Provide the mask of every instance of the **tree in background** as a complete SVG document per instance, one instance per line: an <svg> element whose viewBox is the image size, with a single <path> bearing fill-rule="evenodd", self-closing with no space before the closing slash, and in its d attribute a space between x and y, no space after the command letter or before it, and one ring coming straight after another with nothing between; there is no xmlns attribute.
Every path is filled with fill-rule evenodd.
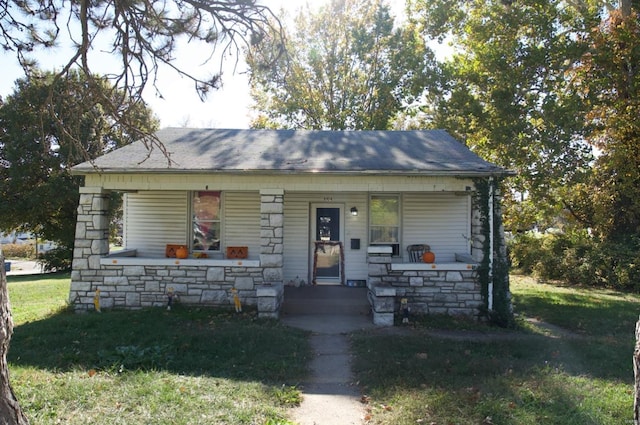
<svg viewBox="0 0 640 425"><path fill-rule="evenodd" d="M589 177L592 149L585 139L588 127L584 118L587 110L582 98L574 91L567 74L575 64L580 62L589 45L585 41L591 28L599 22L599 1L571 2L551 0L517 1L477 1L415 0L410 3L410 15L423 24L425 38L447 40L454 48L454 54L442 63L442 81L430 91L441 99L430 112L428 125L446 129L483 157L495 163L518 172L518 176L505 182L505 225L511 230L529 229L535 226L550 227L565 209L572 186L585 181Z"/></svg>
<svg viewBox="0 0 640 425"><path fill-rule="evenodd" d="M594 164L594 172L588 183L576 197L583 200L584 221L592 227L598 236L611 241L621 241L636 237L635 245L640 247L640 30L640 3L622 2L621 8L610 10L606 19L599 25L595 27L590 35L591 47L574 73L576 89L590 108L587 118L593 130L587 137L601 152Z"/></svg>
<svg viewBox="0 0 640 425"><path fill-rule="evenodd" d="M33 73L30 79L17 80L14 92L0 106L0 159L4 165L0 170L0 229L7 231L18 229L56 243L58 247L47 264L58 269L70 267L75 233L76 212L79 198L80 178L71 175L70 168L78 163L89 160L134 141L136 135L129 134L126 128L111 120L105 112L104 97L121 95L105 80L100 81L101 96L93 96L96 87L89 88L89 82L80 72L72 71L64 78L57 78L54 73ZM157 122L142 102L126 106L130 114L127 119L143 131L150 132L157 128Z"/></svg>
<svg viewBox="0 0 640 425"><path fill-rule="evenodd" d="M442 82L430 88L430 93L440 99L429 112L423 125L446 128L483 157L518 172L518 177L505 181L505 227L513 232L538 228L564 227L565 233L547 236L542 242L522 237L523 243L511 252L526 260L542 278L640 290L640 153L639 98L640 28L638 20L640 2L627 0L621 2L540 0L526 1L487 0L474 2L435 0L415 0L410 3L411 16L423 25L425 37L451 41L455 53L441 64ZM533 256L529 255L536 244L539 248Z"/></svg>
<svg viewBox="0 0 640 425"><path fill-rule="evenodd" d="M279 50L267 47L275 38L265 38L248 52L248 61L252 78L252 93L259 115L252 127L267 128L289 128L345 130L388 129L392 118L411 98L419 95L425 85L419 83L434 58L413 26L395 27L389 8L383 1L353 0L333 0L313 13L309 6L301 9L293 21L295 28L286 31L288 56L277 59L264 53Z"/></svg>
<svg viewBox="0 0 640 425"><path fill-rule="evenodd" d="M158 96L163 96L156 85L159 69L164 66L174 70L179 76L193 81L195 89L202 99L211 91L220 87L222 63L226 57L237 60L242 47L258 41L268 33L277 35L280 24L269 8L252 0L145 0L126 2L111 0L92 2L84 0L78 2L29 0L2 0L0 4L0 46L6 51L14 52L28 78L36 72L37 55L44 51L52 51L67 33L74 48L72 54L63 60L63 66L55 78L63 78L74 70L79 70L86 80L87 90L94 97L101 97L105 115L136 138L159 148L164 149L154 136L137 127L134 111L130 113L129 108L135 108L145 89L155 89ZM181 41L202 44L202 61L198 69L185 69L180 65L176 51ZM94 72L105 64L101 59L106 55L116 60L116 67L105 77ZM107 94L102 87L104 78L108 78L114 90ZM76 141L78 146L82 146L82 141Z"/></svg>

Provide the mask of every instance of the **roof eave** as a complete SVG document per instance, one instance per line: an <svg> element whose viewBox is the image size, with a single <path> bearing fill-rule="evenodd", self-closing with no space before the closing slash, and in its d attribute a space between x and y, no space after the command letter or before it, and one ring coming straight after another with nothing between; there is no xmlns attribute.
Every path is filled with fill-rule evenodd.
<svg viewBox="0 0 640 425"><path fill-rule="evenodd" d="M267 170L263 169L245 170L222 170L200 169L178 169L174 168L154 169L103 168L74 168L71 169L71 175L114 174L229 174L247 174L262 175L266 174L285 175L297 174L310 175L326 174L337 175L346 175L350 176L359 175L387 175L443 177L447 176L464 177L502 177L513 176L517 174L515 171L497 168L488 170L356 170L352 171L338 170L279 170Z"/></svg>

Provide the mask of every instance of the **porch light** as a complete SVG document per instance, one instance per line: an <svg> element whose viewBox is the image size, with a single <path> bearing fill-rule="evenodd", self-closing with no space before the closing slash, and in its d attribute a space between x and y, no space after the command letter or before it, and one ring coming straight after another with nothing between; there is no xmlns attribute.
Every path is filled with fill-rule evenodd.
<svg viewBox="0 0 640 425"><path fill-rule="evenodd" d="M350 211L352 216L357 216L358 214L358 210L355 206L350 209Z"/></svg>

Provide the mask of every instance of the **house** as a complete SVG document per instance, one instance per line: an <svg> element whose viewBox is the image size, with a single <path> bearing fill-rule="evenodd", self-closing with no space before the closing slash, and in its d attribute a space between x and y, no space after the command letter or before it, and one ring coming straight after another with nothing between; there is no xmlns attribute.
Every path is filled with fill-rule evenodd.
<svg viewBox="0 0 640 425"><path fill-rule="evenodd" d="M277 318L286 285L367 285L376 324L389 324L404 297L416 312L472 315L492 301L482 294L476 269L486 252L475 183L505 177L509 172L483 160L443 130L415 131L332 131L203 129L167 128L156 133L164 149L151 148L141 140L73 168L75 174L84 176L78 211L70 300L77 310L91 310L98 292L102 308L139 308L166 305L169 294L177 295L181 303L197 305L230 305L236 292L244 304L256 306L260 316ZM123 250L109 252L106 195L113 190L124 194ZM435 255L434 263L411 262L407 246L428 244ZM173 258L179 246L187 248L187 258Z"/></svg>

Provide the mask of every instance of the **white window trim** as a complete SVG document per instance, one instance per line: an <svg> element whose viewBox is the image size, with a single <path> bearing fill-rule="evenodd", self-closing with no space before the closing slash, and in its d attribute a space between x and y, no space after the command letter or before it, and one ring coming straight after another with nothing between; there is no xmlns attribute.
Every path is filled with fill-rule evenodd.
<svg viewBox="0 0 640 425"><path fill-rule="evenodd" d="M213 255L215 255L223 253L224 241L224 207L225 203L224 198L224 192L221 190L215 190L207 189L205 190L193 190L189 191L188 202L189 202L188 215L188 219L187 223L188 227L189 247L189 251L193 253L207 253ZM193 232L193 224L194 220L193 215L193 198L196 192L220 192L220 212L219 210L220 235L219 239L220 241L218 250L197 250L193 248L194 235Z"/></svg>
<svg viewBox="0 0 640 425"><path fill-rule="evenodd" d="M368 197L368 221L367 226L369 245L372 246L390 246L397 245L397 253L392 255L395 257L402 257L402 237L403 233L402 210L403 197L401 193L393 192L377 192L375 193L370 193ZM385 243L375 243L371 241L372 218L371 207L371 201L373 197L396 197L398 201L398 241L394 243L393 242Z"/></svg>

